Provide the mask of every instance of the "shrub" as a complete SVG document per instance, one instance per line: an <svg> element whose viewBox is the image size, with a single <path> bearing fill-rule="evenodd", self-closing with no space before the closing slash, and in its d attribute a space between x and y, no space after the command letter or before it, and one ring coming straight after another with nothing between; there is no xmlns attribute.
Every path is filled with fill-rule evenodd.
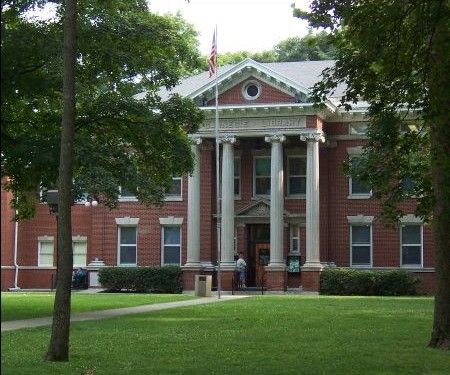
<svg viewBox="0 0 450 375"><path fill-rule="evenodd" d="M383 271L381 270L369 270L343 269L335 268L333 269L326 269L321 273L320 282L320 293L331 295L380 295L389 296L412 295L417 294L416 287L420 280L409 272L402 270Z"/></svg>
<svg viewBox="0 0 450 375"><path fill-rule="evenodd" d="M141 292L166 293L181 293L182 289L181 276L181 268L177 266L165 266L161 267L110 267L99 269L99 282L107 291L116 292L124 290L128 291Z"/></svg>

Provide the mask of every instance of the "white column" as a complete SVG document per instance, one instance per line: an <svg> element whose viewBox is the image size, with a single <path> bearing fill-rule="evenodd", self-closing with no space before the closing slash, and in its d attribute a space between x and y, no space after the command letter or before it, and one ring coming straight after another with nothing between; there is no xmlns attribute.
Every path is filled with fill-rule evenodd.
<svg viewBox="0 0 450 375"><path fill-rule="evenodd" d="M221 266L226 267L234 267L235 263L234 260L234 147L233 145L236 141L235 137L231 136L225 136L220 139L223 145L222 150L222 190L221 213Z"/></svg>
<svg viewBox="0 0 450 375"><path fill-rule="evenodd" d="M188 178L188 209L187 216L188 214L187 231L187 261L185 266L190 267L201 267L200 258L200 150L201 138L195 138L193 142L191 149L194 156L194 169L192 174Z"/></svg>
<svg viewBox="0 0 450 375"><path fill-rule="evenodd" d="M306 188L306 258L304 267L309 267L322 268L320 261L320 226L319 217L320 213L319 198L319 142L325 142L324 133L320 131L313 131L315 132L305 133L300 135L300 139L307 142L307 165Z"/></svg>
<svg viewBox="0 0 450 375"><path fill-rule="evenodd" d="M283 163L283 151L282 144L285 140L285 135L274 135L265 137L265 141L271 143L271 192L270 215L270 260L269 267L285 267L286 265L283 254L283 242L284 220L283 216L284 210L284 198Z"/></svg>

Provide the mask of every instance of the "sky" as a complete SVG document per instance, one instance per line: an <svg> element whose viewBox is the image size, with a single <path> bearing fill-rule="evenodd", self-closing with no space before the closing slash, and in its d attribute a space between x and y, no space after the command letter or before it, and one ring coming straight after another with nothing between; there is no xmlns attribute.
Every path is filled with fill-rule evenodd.
<svg viewBox="0 0 450 375"><path fill-rule="evenodd" d="M201 54L208 55L211 48L213 34L216 24L218 29L217 45L219 54L229 52L244 51L259 52L271 49L281 41L290 37L307 35L307 22L293 17L291 5L294 0L188 0L148 0L151 11L160 14L170 13L175 14L179 11L187 22L191 23L199 34L199 47ZM294 6L307 11L310 0L296 0Z"/></svg>

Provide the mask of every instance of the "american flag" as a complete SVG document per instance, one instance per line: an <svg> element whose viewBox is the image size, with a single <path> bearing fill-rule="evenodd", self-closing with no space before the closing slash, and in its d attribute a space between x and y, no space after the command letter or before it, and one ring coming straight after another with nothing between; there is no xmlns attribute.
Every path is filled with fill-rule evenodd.
<svg viewBox="0 0 450 375"><path fill-rule="evenodd" d="M209 70L209 75L210 79L216 72L217 66L217 54L216 35L216 31L214 31L213 39L212 43L211 52L208 60Z"/></svg>

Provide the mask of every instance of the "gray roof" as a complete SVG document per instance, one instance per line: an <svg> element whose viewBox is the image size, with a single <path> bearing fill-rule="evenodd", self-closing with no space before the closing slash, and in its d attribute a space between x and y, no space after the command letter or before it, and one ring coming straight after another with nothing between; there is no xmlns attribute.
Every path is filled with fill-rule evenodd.
<svg viewBox="0 0 450 375"><path fill-rule="evenodd" d="M306 88L311 88L315 83L319 81L322 71L326 68L333 66L334 60L312 61L289 62L271 63L257 63L249 59L246 59L249 61L275 73L279 76L285 77L286 79ZM204 72L184 79L180 83L171 90L170 93L177 93L183 96L188 96L212 82L208 72ZM218 80L239 65L244 62L237 64L232 64L224 66L219 66L218 73ZM161 89L160 94L163 99L167 98L169 93L166 89Z"/></svg>

